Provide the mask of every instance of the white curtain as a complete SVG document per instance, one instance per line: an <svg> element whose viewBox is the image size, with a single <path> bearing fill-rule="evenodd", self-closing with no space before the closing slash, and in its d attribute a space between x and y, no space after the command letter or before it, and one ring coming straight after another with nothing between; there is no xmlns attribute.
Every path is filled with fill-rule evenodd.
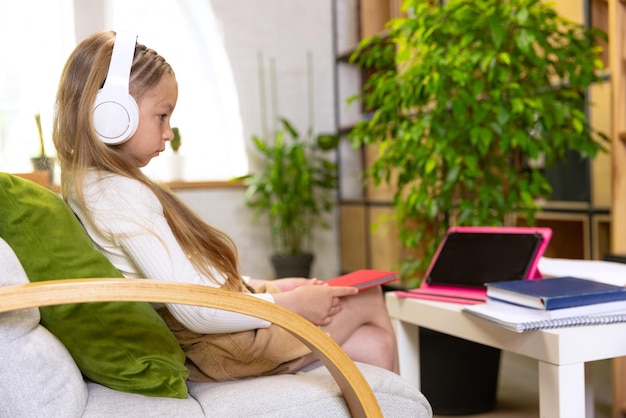
<svg viewBox="0 0 626 418"><path fill-rule="evenodd" d="M233 75L223 39L218 29L218 23L209 0L176 0L198 51L202 69L202 74L210 88L210 99L218 105L210 108L214 113L212 119L221 122L219 129L214 133L219 137L214 145L215 151L219 156L218 160L224 173L224 178L239 176L247 173L248 167L245 150L242 124L237 91Z"/></svg>
<svg viewBox="0 0 626 418"><path fill-rule="evenodd" d="M0 171L17 172L27 172L32 170L30 158L39 155L39 138L34 115L40 112L46 154L55 155L51 137L52 116L56 91L63 64L76 43L73 32L73 0L32 0L27 2L17 1L3 1L0 16L0 103Z"/></svg>
<svg viewBox="0 0 626 418"><path fill-rule="evenodd" d="M162 156L153 160L146 168L147 174L158 180L169 180L170 170L169 161L184 159L184 180L224 180L245 174L248 170L237 91L225 46L217 26L217 22L209 0L135 0L131 2L124 0L109 0L110 28L115 29L131 29L138 33L140 42L158 51L173 66L179 85L179 100L172 118L172 125L179 127L182 138L182 145L179 152L179 158L174 158L170 149Z"/></svg>

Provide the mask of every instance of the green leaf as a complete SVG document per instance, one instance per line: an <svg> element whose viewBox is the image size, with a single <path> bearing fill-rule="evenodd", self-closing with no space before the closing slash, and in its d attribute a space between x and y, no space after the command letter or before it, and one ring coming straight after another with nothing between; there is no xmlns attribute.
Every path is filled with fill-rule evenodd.
<svg viewBox="0 0 626 418"><path fill-rule="evenodd" d="M331 150L337 148L340 139L340 135L328 134L321 134L317 136L317 144L319 148L326 151Z"/></svg>
<svg viewBox="0 0 626 418"><path fill-rule="evenodd" d="M525 25L529 18L529 12L528 8L520 7L516 15L517 21L521 26Z"/></svg>
<svg viewBox="0 0 626 418"><path fill-rule="evenodd" d="M292 138L297 139L299 138L299 134L298 132L289 121L284 118L279 118L283 126L288 132Z"/></svg>
<svg viewBox="0 0 626 418"><path fill-rule="evenodd" d="M518 47L523 54L527 55L531 53L531 48L534 37L528 30L523 28L519 30L519 34L515 37L515 41Z"/></svg>
<svg viewBox="0 0 626 418"><path fill-rule="evenodd" d="M435 157L430 157L426 162L426 164L424 170L425 174L427 175L431 173L436 169L437 165L437 161Z"/></svg>

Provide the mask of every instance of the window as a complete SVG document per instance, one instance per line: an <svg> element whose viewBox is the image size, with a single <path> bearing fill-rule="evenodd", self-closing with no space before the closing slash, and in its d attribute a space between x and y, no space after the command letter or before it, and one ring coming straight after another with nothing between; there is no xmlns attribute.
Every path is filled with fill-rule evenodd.
<svg viewBox="0 0 626 418"><path fill-rule="evenodd" d="M116 29L130 28L139 34L139 41L156 50L171 64L176 74L179 85L178 103L172 119L172 126L179 126L182 138L182 145L179 152L185 159L185 179L227 179L247 173L248 169L237 92L225 49L218 32L215 17L208 1L178 0L109 0L109 27ZM167 180L168 166L171 150L167 149L169 153L153 160L146 169L152 178Z"/></svg>
<svg viewBox="0 0 626 418"><path fill-rule="evenodd" d="M105 26L114 29L130 29L139 34L139 41L159 52L173 67L179 83L179 101L172 119L172 126L178 126L182 136L182 145L179 153L185 160L184 178L188 180L209 180L228 179L248 172L237 92L225 49L217 29L210 3L190 0L104 0ZM12 172L32 171L30 159L40 153L34 114L41 113L46 152L49 156L54 154L51 136L52 114L56 89L63 65L76 44L74 28L74 0L37 0L28 2L8 2L0 16L0 34L5 41L1 47L3 58L0 62L0 170ZM149 175L159 180L170 180L169 160L173 153L169 147L162 156L153 160L146 169ZM83 28L90 26L83 16L75 16ZM98 23L93 22L94 31L99 30Z"/></svg>
<svg viewBox="0 0 626 418"><path fill-rule="evenodd" d="M0 170L10 172L32 172L31 158L39 155L39 138L34 117L37 112L41 114L46 154L54 155L51 134L52 113L57 84L65 61L75 44L73 28L73 0L41 0L36 2L5 2L0 13L0 38L3 39L0 49L2 57L0 61Z"/></svg>

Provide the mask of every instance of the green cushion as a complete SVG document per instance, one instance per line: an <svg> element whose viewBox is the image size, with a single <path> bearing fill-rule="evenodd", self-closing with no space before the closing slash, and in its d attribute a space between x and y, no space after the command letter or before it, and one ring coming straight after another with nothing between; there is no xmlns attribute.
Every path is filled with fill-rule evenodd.
<svg viewBox="0 0 626 418"><path fill-rule="evenodd" d="M189 374L185 366L185 355L173 335L153 307L147 302L109 302L105 303L70 304L40 308L42 324L62 341L85 376L94 381L117 390L152 396L186 398L188 394L185 382ZM121 277L121 273L100 253L94 249L82 226L67 204L55 193L30 181L5 173L0 173L0 235L14 251L31 281L41 281L75 278Z"/></svg>

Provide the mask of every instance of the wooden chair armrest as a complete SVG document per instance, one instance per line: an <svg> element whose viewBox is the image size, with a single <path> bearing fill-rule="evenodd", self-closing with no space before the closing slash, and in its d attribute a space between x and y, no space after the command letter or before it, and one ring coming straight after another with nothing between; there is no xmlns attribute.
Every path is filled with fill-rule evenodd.
<svg viewBox="0 0 626 418"><path fill-rule="evenodd" d="M143 279L103 279L76 279L48 281L0 287L0 312L36 307L70 303L119 301L135 301L186 304L207 307L236 312L264 319L284 328L300 340L312 350L326 367L339 386L353 417L383 417L379 405L368 383L356 365L334 340L312 323L300 316L282 307L245 294L230 293L226 296L224 291L206 286L166 282Z"/></svg>

